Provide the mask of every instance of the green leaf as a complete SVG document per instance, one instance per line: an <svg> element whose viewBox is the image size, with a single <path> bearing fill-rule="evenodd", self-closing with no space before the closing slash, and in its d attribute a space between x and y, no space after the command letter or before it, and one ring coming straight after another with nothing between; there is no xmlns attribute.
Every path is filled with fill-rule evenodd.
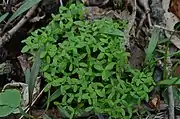
<svg viewBox="0 0 180 119"><path fill-rule="evenodd" d="M99 82L97 82L93 83L100 87L104 87L104 85L103 84Z"/></svg>
<svg viewBox="0 0 180 119"><path fill-rule="evenodd" d="M46 56L46 61L49 65L51 61L50 56Z"/></svg>
<svg viewBox="0 0 180 119"><path fill-rule="evenodd" d="M15 89L6 89L4 92L0 93L0 117L4 117L7 116L17 109L20 105L21 99L21 95L19 91Z"/></svg>
<svg viewBox="0 0 180 119"><path fill-rule="evenodd" d="M104 53L100 53L97 57L98 60L103 59L104 55Z"/></svg>
<svg viewBox="0 0 180 119"><path fill-rule="evenodd" d="M21 51L23 53L24 53L30 50L30 47L27 45L23 47Z"/></svg>
<svg viewBox="0 0 180 119"><path fill-rule="evenodd" d="M123 94L123 97L122 95L121 100L124 100L127 96L127 94Z"/></svg>
<svg viewBox="0 0 180 119"><path fill-rule="evenodd" d="M4 117L9 115L10 114L14 111L14 108L7 106L0 106L0 117Z"/></svg>
<svg viewBox="0 0 180 119"><path fill-rule="evenodd" d="M79 62L80 61L86 57L87 55L87 53L84 53L82 54L78 57Z"/></svg>
<svg viewBox="0 0 180 119"><path fill-rule="evenodd" d="M66 103L67 101L67 95L64 95L62 99L62 103Z"/></svg>
<svg viewBox="0 0 180 119"><path fill-rule="evenodd" d="M70 114L63 108L64 107L58 106L58 109L62 117L70 119L68 118L70 118Z"/></svg>
<svg viewBox="0 0 180 119"><path fill-rule="evenodd" d="M102 78L103 80L107 80L109 77L109 72L107 70L103 70L102 74Z"/></svg>
<svg viewBox="0 0 180 119"><path fill-rule="evenodd" d="M90 98L88 93L86 93L82 95L82 99L89 99Z"/></svg>
<svg viewBox="0 0 180 119"><path fill-rule="evenodd" d="M76 25L84 27L85 26L83 21L74 21L74 25L75 23Z"/></svg>
<svg viewBox="0 0 180 119"><path fill-rule="evenodd" d="M109 94L108 99L112 99L115 94L115 92L113 92Z"/></svg>
<svg viewBox="0 0 180 119"><path fill-rule="evenodd" d="M103 97L105 96L105 92L102 90L103 91L99 90L95 90L98 96Z"/></svg>
<svg viewBox="0 0 180 119"><path fill-rule="evenodd" d="M52 83L48 83L44 88L44 92L48 92L51 88L52 85L50 84Z"/></svg>
<svg viewBox="0 0 180 119"><path fill-rule="evenodd" d="M89 107L85 108L86 113L87 112L91 112L89 111L93 110L94 107Z"/></svg>
<svg viewBox="0 0 180 119"><path fill-rule="evenodd" d="M124 117L125 115L125 110L122 108L119 109L119 110Z"/></svg>
<svg viewBox="0 0 180 119"><path fill-rule="evenodd" d="M108 39L102 38L100 38L100 42L101 41L105 43L108 43Z"/></svg>
<svg viewBox="0 0 180 119"><path fill-rule="evenodd" d="M82 99L81 96L79 96L77 101L79 102L77 103L80 103Z"/></svg>
<svg viewBox="0 0 180 119"><path fill-rule="evenodd" d="M79 63L79 66L83 67L87 67L89 66L85 63L81 63L83 62Z"/></svg>
<svg viewBox="0 0 180 119"><path fill-rule="evenodd" d="M27 84L28 84L30 80L30 76L31 74L30 69L27 69L25 72L25 80Z"/></svg>
<svg viewBox="0 0 180 119"><path fill-rule="evenodd" d="M61 95L61 91L60 88L58 89L49 97L49 101L51 102L56 99Z"/></svg>
<svg viewBox="0 0 180 119"><path fill-rule="evenodd" d="M91 53L91 51L88 45L86 45L86 50L89 56Z"/></svg>
<svg viewBox="0 0 180 119"><path fill-rule="evenodd" d="M121 100L121 103L125 106L129 105L128 104L128 102L124 100Z"/></svg>
<svg viewBox="0 0 180 119"><path fill-rule="evenodd" d="M68 110L71 112L70 117L69 119L73 119L75 110L70 106L67 106Z"/></svg>
<svg viewBox="0 0 180 119"><path fill-rule="evenodd" d="M40 55L40 58L44 58L47 53L47 51L43 51Z"/></svg>
<svg viewBox="0 0 180 119"><path fill-rule="evenodd" d="M48 54L51 56L49 57L54 57L56 53L56 51L48 51Z"/></svg>
<svg viewBox="0 0 180 119"><path fill-rule="evenodd" d="M47 66L43 67L42 71L44 72L48 70L50 66L51 65L45 65Z"/></svg>
<svg viewBox="0 0 180 119"><path fill-rule="evenodd" d="M113 107L114 106L114 102L111 100L108 101L109 106Z"/></svg>
<svg viewBox="0 0 180 119"><path fill-rule="evenodd" d="M34 89L37 78L37 77L39 73L41 62L40 57L40 53L43 49L42 47L38 52L36 56L35 60L31 69L29 80L25 83L27 83L29 88L28 87L29 91L29 101L31 105L33 92Z"/></svg>
<svg viewBox="0 0 180 119"><path fill-rule="evenodd" d="M70 64L69 69L69 71L72 71L73 70L73 66L74 65Z"/></svg>
<svg viewBox="0 0 180 119"><path fill-rule="evenodd" d="M130 115L131 117L132 115L132 107L127 107L127 110Z"/></svg>
<svg viewBox="0 0 180 119"><path fill-rule="evenodd" d="M95 63L94 68L99 71L103 71L104 69L102 65L100 64L96 64Z"/></svg>
<svg viewBox="0 0 180 119"><path fill-rule="evenodd" d="M67 101L67 103L71 104L74 98L74 95L72 95Z"/></svg>
<svg viewBox="0 0 180 119"><path fill-rule="evenodd" d="M145 85L143 85L143 88L145 92L149 92L150 91L148 87Z"/></svg>
<svg viewBox="0 0 180 119"><path fill-rule="evenodd" d="M150 41L146 52L146 56L145 60L146 62L151 60L153 55L153 53L155 49L158 42L160 33L160 29L156 28L154 28L152 34L152 38L151 36Z"/></svg>
<svg viewBox="0 0 180 119"><path fill-rule="evenodd" d="M4 19L5 21L5 18L10 14L8 12L6 13L1 16L0 17L0 24Z"/></svg>
<svg viewBox="0 0 180 119"><path fill-rule="evenodd" d="M88 100L89 105L92 105L92 102L90 98Z"/></svg>
<svg viewBox="0 0 180 119"><path fill-rule="evenodd" d="M18 90L14 89L6 89L4 93L3 91L0 95L0 100L2 105L0 106L5 105L6 105L12 108L18 108L16 107L20 106L21 96L20 92ZM13 96L13 101L12 99Z"/></svg>
<svg viewBox="0 0 180 119"><path fill-rule="evenodd" d="M51 80L52 79L50 74L46 72L44 72L44 76L46 79Z"/></svg>
<svg viewBox="0 0 180 119"><path fill-rule="evenodd" d="M78 86L76 85L73 86L73 91L76 92L77 92L78 88Z"/></svg>
<svg viewBox="0 0 180 119"><path fill-rule="evenodd" d="M15 18L19 16L26 11L32 7L36 4L40 2L42 0L27 0L23 3L24 4L20 6L17 10L18 11L15 11L13 15L10 17L9 22L13 21Z"/></svg>
<svg viewBox="0 0 180 119"><path fill-rule="evenodd" d="M166 79L168 80L163 80L158 83L160 85L171 85L180 84L180 78L174 77L175 78Z"/></svg>
<svg viewBox="0 0 180 119"><path fill-rule="evenodd" d="M112 62L108 64L105 68L107 70L112 70L114 66L116 63Z"/></svg>

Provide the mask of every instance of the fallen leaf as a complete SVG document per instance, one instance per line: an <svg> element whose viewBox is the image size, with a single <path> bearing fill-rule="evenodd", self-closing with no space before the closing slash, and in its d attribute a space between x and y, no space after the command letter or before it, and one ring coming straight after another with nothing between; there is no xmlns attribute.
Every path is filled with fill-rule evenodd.
<svg viewBox="0 0 180 119"><path fill-rule="evenodd" d="M162 3L164 11L165 11L164 16L164 22L167 29L170 30L168 31L166 29L165 33L168 38L170 38L170 37L172 34L172 32L168 32L171 31L174 31L174 26L179 22L179 18L175 15L174 14L174 13L169 12L169 6L170 2L173 2L169 0L163 0ZM180 49L180 36L177 34L176 34L172 36L170 40L171 40L171 41L176 47Z"/></svg>
<svg viewBox="0 0 180 119"><path fill-rule="evenodd" d="M148 105L151 109L158 110L160 106L160 96L158 95L153 95L153 96L149 102L148 101Z"/></svg>
<svg viewBox="0 0 180 119"><path fill-rule="evenodd" d="M169 6L169 11L176 15L180 20L180 0L171 0Z"/></svg>

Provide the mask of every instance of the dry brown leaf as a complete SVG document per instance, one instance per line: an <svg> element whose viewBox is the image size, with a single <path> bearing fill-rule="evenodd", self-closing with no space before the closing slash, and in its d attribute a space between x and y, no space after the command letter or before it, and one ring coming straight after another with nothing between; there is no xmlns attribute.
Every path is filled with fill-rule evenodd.
<svg viewBox="0 0 180 119"><path fill-rule="evenodd" d="M180 20L180 0L171 0L169 6L169 11L176 15Z"/></svg>
<svg viewBox="0 0 180 119"><path fill-rule="evenodd" d="M165 31L166 36L167 36L169 39L172 33L170 32L168 32L170 31L174 31L174 27L176 23L177 24L179 22L179 18L174 14L170 12L168 12L170 8L169 7L173 5L169 2L173 2L169 0L163 0L162 2L163 8L165 12L164 15L164 19L165 27L169 30L169 31L167 31ZM171 41L179 50L180 48L180 38L178 34L176 34L171 37Z"/></svg>
<svg viewBox="0 0 180 119"><path fill-rule="evenodd" d="M149 100L148 104L151 109L158 110L160 105L160 96L158 95L154 95L150 101Z"/></svg>
<svg viewBox="0 0 180 119"><path fill-rule="evenodd" d="M18 59L22 69L25 74L26 70L30 68L30 65L27 59L27 56L23 54L23 55L18 56L17 59Z"/></svg>

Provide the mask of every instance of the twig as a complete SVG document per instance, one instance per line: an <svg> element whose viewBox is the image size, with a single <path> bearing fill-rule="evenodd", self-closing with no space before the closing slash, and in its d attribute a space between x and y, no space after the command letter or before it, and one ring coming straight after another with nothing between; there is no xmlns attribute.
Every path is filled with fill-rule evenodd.
<svg viewBox="0 0 180 119"><path fill-rule="evenodd" d="M142 27L146 18L146 14L138 5L137 7L137 11L141 14L140 19L141 17L139 24L137 28L136 35L137 38L139 38L139 34Z"/></svg>
<svg viewBox="0 0 180 119"><path fill-rule="evenodd" d="M135 0L132 1L134 2L130 2L132 7L133 7L133 11L131 17L132 15L132 19L129 20L128 27L125 33L125 38L127 39L125 44L129 47L129 42L130 32L132 29L135 23L136 14L137 8L137 1Z"/></svg>
<svg viewBox="0 0 180 119"><path fill-rule="evenodd" d="M174 99L172 86L169 86L168 89L168 97L169 101L168 99L168 106L169 104L168 109L169 119L175 119L174 108Z"/></svg>
<svg viewBox="0 0 180 119"><path fill-rule="evenodd" d="M60 6L63 6L63 4L62 0L58 0L60 1Z"/></svg>
<svg viewBox="0 0 180 119"><path fill-rule="evenodd" d="M150 29L152 27L152 23L150 13L148 13L147 16L148 21Z"/></svg>
<svg viewBox="0 0 180 119"><path fill-rule="evenodd" d="M169 118L170 119L175 119L174 106L174 99L172 85L170 86L168 86L168 112L169 116L168 114ZM170 76L172 71L171 72L172 64L170 57L167 57L167 77L169 77ZM168 80L167 78L166 80Z"/></svg>
<svg viewBox="0 0 180 119"><path fill-rule="evenodd" d="M165 27L157 25L152 26L158 28L159 28L167 31L176 33L180 33L180 31L172 30L169 29Z"/></svg>
<svg viewBox="0 0 180 119"><path fill-rule="evenodd" d="M19 28L20 28L28 21L38 6L38 4L37 4L33 6L21 20L10 30L3 35L4 36L0 37L0 47L1 47L7 42L11 39L12 35L14 35L14 32L15 34L17 30L18 32Z"/></svg>

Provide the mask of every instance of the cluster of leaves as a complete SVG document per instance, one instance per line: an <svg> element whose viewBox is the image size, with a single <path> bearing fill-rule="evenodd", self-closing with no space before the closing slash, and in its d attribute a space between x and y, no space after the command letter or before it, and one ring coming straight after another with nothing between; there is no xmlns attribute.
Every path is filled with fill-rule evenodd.
<svg viewBox="0 0 180 119"><path fill-rule="evenodd" d="M93 111L98 114L103 113L109 114L110 117L115 118L130 118L133 113L134 105L141 102L141 100L148 100L148 92L151 91L153 83L152 74L131 69L127 74L128 64L128 54L125 50L124 43L124 34L121 22L117 22L109 18L98 19L91 21L86 20L85 18L87 11L84 10L84 6L80 4L76 5L72 4L69 8L65 7L60 7L59 14L53 16L53 19L48 26L41 28L31 33L33 34L23 41L26 44L22 50L22 52L26 52L35 55L39 48L44 47L44 51L40 55L42 60L41 71L44 72L44 76L48 83L47 87L52 86L59 89L61 100L58 102L64 110L71 114L66 114L69 118L73 118L74 115L80 115L84 110L88 112Z"/></svg>

